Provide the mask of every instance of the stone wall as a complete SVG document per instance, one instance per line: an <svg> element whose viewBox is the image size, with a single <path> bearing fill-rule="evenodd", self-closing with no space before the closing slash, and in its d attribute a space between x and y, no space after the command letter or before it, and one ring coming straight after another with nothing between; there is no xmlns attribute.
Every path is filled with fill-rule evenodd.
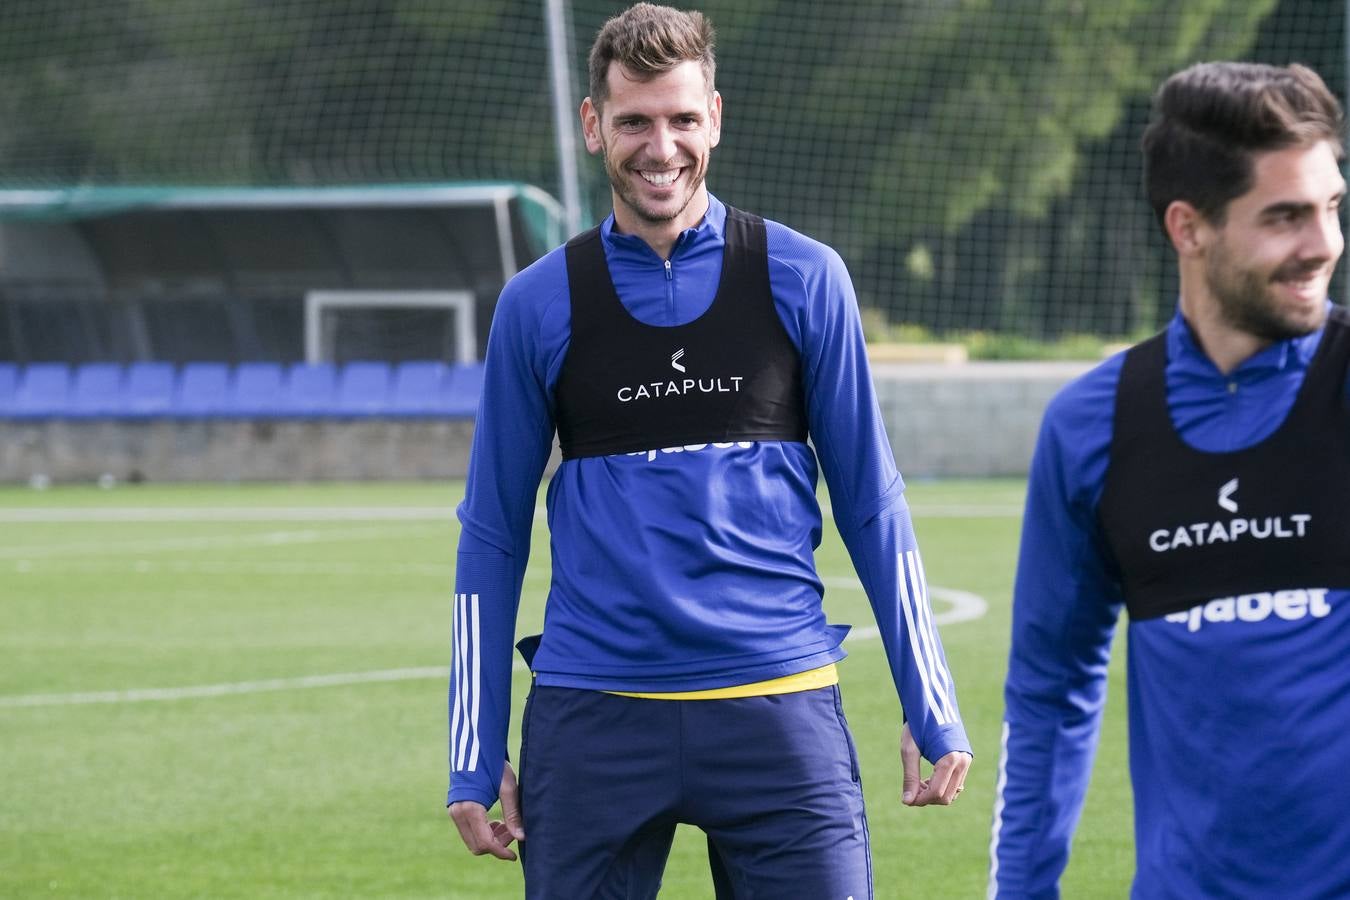
<svg viewBox="0 0 1350 900"><path fill-rule="evenodd" d="M107 474L120 481L280 481L462 478L466 472L473 423L463 420L308 419L304 420L169 420L128 421L68 420L0 421L0 482L92 482ZM879 398L899 467L907 478L961 476L1020 476L1026 473L1043 408L1060 386L1089 367L1086 363L881 364L873 366Z"/></svg>
<svg viewBox="0 0 1350 900"><path fill-rule="evenodd" d="M878 396L897 463L905 478L928 477L1022 476L1027 472L1045 406L1061 386L1093 366L1089 363L1013 363L977 362L960 365L882 364L873 367Z"/></svg>
<svg viewBox="0 0 1350 900"><path fill-rule="evenodd" d="M174 482L183 481L282 481L464 478L472 435L470 420L160 420L140 421L86 420L0 421L0 482L27 482L46 479L53 483L95 481L106 474L120 481Z"/></svg>

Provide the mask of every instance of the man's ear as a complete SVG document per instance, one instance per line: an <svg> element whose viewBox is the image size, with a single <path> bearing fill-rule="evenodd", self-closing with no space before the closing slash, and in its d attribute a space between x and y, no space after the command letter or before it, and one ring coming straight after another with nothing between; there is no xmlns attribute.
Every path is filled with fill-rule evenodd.
<svg viewBox="0 0 1350 900"><path fill-rule="evenodd" d="M580 108L580 115L586 146L590 154L599 154L603 148L603 143L601 139L601 116L599 108L588 95L583 101Z"/></svg>
<svg viewBox="0 0 1350 900"><path fill-rule="evenodd" d="M1178 255L1184 257L1193 257L1201 254L1207 245L1213 229L1207 218L1193 205L1183 200L1174 200L1169 204L1164 213L1163 221L1165 230Z"/></svg>
<svg viewBox="0 0 1350 900"><path fill-rule="evenodd" d="M714 91L710 99L709 112L709 128L710 147L715 147L719 144L722 116L722 99L719 92Z"/></svg>

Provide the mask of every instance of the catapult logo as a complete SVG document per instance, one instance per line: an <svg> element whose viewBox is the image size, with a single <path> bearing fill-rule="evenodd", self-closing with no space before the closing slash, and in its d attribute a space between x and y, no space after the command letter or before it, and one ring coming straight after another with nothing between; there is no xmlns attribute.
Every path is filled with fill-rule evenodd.
<svg viewBox="0 0 1350 900"><path fill-rule="evenodd" d="M674 396L683 396L696 394L739 393L745 377L738 375L719 375L712 377L687 377L687 366L682 362L685 358L685 348L680 348L670 355L671 368L686 377L626 385L619 388L616 394L618 401L622 403L662 399Z"/></svg>
<svg viewBox="0 0 1350 900"><path fill-rule="evenodd" d="M1150 548L1158 554L1182 549L1222 543L1233 543L1272 539L1300 539L1306 536L1311 525L1312 515L1305 513L1292 513L1277 516L1216 518L1211 520L1160 528L1151 532L1148 539ZM1239 478L1231 478L1217 489L1217 506L1230 515L1240 511L1236 497L1239 487Z"/></svg>

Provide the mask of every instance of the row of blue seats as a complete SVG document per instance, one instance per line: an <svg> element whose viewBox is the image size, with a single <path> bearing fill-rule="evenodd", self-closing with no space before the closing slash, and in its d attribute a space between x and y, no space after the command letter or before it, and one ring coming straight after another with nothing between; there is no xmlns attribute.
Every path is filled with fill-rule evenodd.
<svg viewBox="0 0 1350 900"><path fill-rule="evenodd" d="M450 365L435 361L413 361L397 363L367 362L305 364L245 363L233 366L222 363L197 362L177 366L159 361L128 364L88 363L72 367L62 363L36 363L23 366L0 362L0 418L31 418L374 417L474 417L482 382L482 364Z"/></svg>

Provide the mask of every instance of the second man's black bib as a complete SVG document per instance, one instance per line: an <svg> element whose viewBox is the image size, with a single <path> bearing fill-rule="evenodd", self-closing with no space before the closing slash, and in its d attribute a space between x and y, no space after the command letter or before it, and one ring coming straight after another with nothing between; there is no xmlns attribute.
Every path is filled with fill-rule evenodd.
<svg viewBox="0 0 1350 900"><path fill-rule="evenodd" d="M1097 515L1117 565L1132 620L1163 616L1218 597L1248 593L1350 585L1350 418L1345 391L1350 352L1350 317L1338 308L1331 315L1292 408L1274 433L1251 447L1226 453L1210 453L1190 447L1179 436L1169 416L1165 383L1166 335L1158 335L1127 352L1118 383L1110 461Z"/></svg>
<svg viewBox="0 0 1350 900"><path fill-rule="evenodd" d="M652 326L635 319L622 304L612 283L598 227L575 237L565 248L571 303L571 340L555 391L555 417L564 460L697 444L761 440L806 441L807 433L800 356L778 316L769 286L767 240L763 219L727 207L722 271L717 291L709 308L699 318L680 326Z"/></svg>

